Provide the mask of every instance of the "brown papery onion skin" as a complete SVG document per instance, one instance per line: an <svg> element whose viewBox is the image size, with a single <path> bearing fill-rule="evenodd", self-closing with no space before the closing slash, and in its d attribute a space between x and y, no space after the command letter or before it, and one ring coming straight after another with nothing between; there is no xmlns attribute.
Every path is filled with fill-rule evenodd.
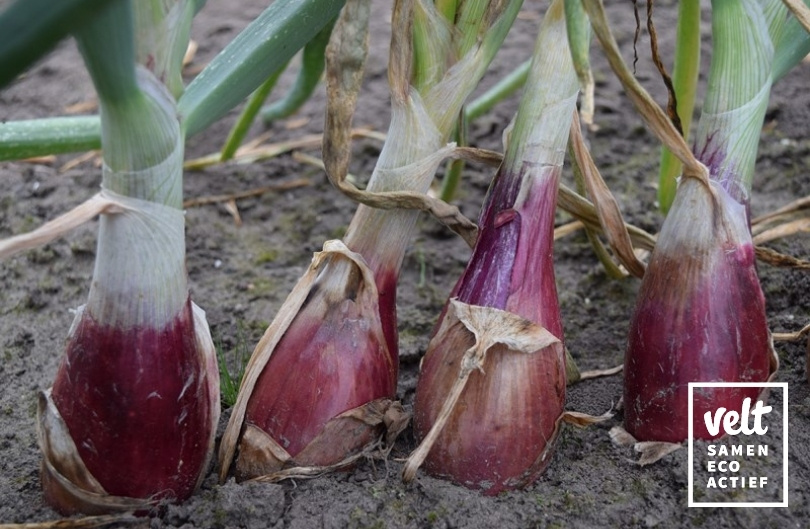
<svg viewBox="0 0 810 529"><path fill-rule="evenodd" d="M456 407L425 460L427 472L492 495L531 484L550 463L558 419L563 413L566 380L563 347L558 343L530 354L512 351L500 343L488 351L482 371L473 371ZM560 167L547 166L538 170L530 164L524 164L519 175L500 170L482 214L481 232L469 264L454 290L453 296L465 303L505 310L542 326L559 339L563 336L553 268L553 221ZM458 321L450 327L436 334L430 343L421 369L414 407L414 428L418 439L424 438L436 419L445 397L458 376L463 355L475 343L473 335ZM534 178L528 198L518 212L512 208L523 178Z"/></svg>

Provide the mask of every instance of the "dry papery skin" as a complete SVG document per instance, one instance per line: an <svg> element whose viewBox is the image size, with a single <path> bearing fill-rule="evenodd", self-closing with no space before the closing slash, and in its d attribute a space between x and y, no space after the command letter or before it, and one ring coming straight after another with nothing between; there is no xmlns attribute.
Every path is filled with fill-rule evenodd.
<svg viewBox="0 0 810 529"><path fill-rule="evenodd" d="M327 241L322 252L316 254L310 267L290 294L251 357L238 398L220 449L220 477L226 477L239 445L235 474L240 479L251 479L291 467L328 466L336 464L364 448L386 431L386 414L393 405L397 373L380 318L379 296L374 278L360 255L349 251L341 241ZM353 384L343 383L349 377Z"/></svg>
<svg viewBox="0 0 810 529"><path fill-rule="evenodd" d="M415 406L414 429L424 444L417 451L426 451L425 468L431 473L492 494L530 484L549 464L559 421L563 413L566 379L563 346L555 336L542 327L508 312L492 308L468 305L453 299L429 348L430 354L423 362L417 396Z"/></svg>

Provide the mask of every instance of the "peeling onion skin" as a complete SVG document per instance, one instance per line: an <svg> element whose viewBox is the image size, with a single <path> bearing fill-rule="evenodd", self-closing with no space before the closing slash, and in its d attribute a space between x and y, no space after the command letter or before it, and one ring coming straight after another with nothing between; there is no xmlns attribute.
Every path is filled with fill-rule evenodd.
<svg viewBox="0 0 810 529"><path fill-rule="evenodd" d="M757 274L754 250L748 229L746 207L738 203L718 185L711 184L720 200L713 204L707 191L697 180L689 179L682 183L663 228L643 281L631 326L625 365L625 429L640 441L682 442L688 437L688 382L765 382L769 379L772 351L771 340L766 318L764 297ZM720 436L710 436L703 420L704 413L722 407L739 412L746 397L756 399L762 388L704 388L695 390L694 417L694 438L709 440Z"/></svg>
<svg viewBox="0 0 810 529"><path fill-rule="evenodd" d="M85 310L69 341L52 389L53 400L65 422L85 466L109 495L154 500L184 501L193 493L208 465L214 447L210 444L218 415L218 372L214 381L207 371L214 367L198 349L191 303L189 299L174 320L160 330L149 328L122 329L101 324ZM61 513L77 512L75 507L64 503L57 492L46 486L46 499Z"/></svg>
<svg viewBox="0 0 810 529"><path fill-rule="evenodd" d="M561 345L550 346L551 351L540 351L531 355L506 350L505 345L492 348L484 364L485 374L473 372L452 417L446 425L425 461L424 467L430 474L447 479L490 495L527 486L537 479L551 462L552 447L546 443L554 438L557 419L562 415L565 392L564 358ZM451 329L451 338L431 349L431 361L424 364L414 408L414 427L418 437L423 439L434 422L440 406L459 370L459 363L464 351L474 343L470 333Z"/></svg>
<svg viewBox="0 0 810 529"><path fill-rule="evenodd" d="M563 349L560 343L531 354L510 351L503 345L494 346L487 355L481 372L472 372L455 410L425 460L425 469L430 473L491 495L525 486L533 482L550 463L557 422L563 412L566 380ZM563 336L553 268L553 221L560 167L539 167L524 162L520 174L506 174L504 169L499 170L482 214L480 235L467 268L451 295L466 303L506 310L542 326L559 338ZM414 429L418 439L423 439L435 421L445 398L459 373L461 359L474 342L474 336L457 321L441 335L436 334L430 343L421 368L414 407ZM513 209L522 178L534 178L528 197L519 212ZM446 305L437 329L441 326L447 311ZM535 172L533 177L524 173Z"/></svg>
<svg viewBox="0 0 810 529"><path fill-rule="evenodd" d="M335 464L363 448L381 432L379 427L369 427L367 432L352 427L331 433L338 436L317 447L308 446L322 433L328 422L342 413L377 400L395 397L398 364L394 361L388 345L393 342L379 316L369 317L369 310L381 311L384 322L387 313L375 304L367 303L362 278L355 264L343 258L335 258L325 266L295 318L285 332L259 377L247 405L245 422L260 429L287 451L298 466L325 466ZM237 479L248 479L280 469L275 462L243 461L241 455L237 462ZM381 274L391 285L396 283L396 273ZM309 447L303 459L296 457Z"/></svg>

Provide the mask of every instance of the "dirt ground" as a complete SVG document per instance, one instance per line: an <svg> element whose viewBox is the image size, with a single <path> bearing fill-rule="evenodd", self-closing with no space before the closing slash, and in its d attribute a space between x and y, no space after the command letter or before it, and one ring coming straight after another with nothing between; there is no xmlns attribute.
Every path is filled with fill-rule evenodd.
<svg viewBox="0 0 810 529"><path fill-rule="evenodd" d="M410 429L399 439L388 462L365 462L351 472L280 484L219 485L212 470L200 491L183 505L169 507L162 517L136 522L139 527L359 528L612 527L802 527L810 515L810 394L805 375L805 343L776 343L782 367L777 380L789 383L790 508L687 509L687 451L682 449L649 467L638 467L632 449L613 446L607 433L623 416L583 430L565 428L552 463L543 476L526 490L489 497L421 473L411 486L400 482L401 461L415 445ZM237 192L299 178L309 179L310 186L238 201L241 226L221 204L190 208L187 213L187 260L193 299L206 311L214 339L223 346L233 366L239 344L251 350L322 242L341 236L356 206L331 188L322 173L286 155L250 164L222 164L186 174L185 198ZM85 301L92 273L97 225L94 221L51 244L0 263L0 523L42 522L59 518L41 499L35 424L36 392L51 386L75 308ZM555 252L557 282L567 345L582 369L603 368L621 364L639 280L607 278L583 234L579 232L557 241ZM657 143L642 125L595 45L596 131L588 135L594 157L630 222L657 233L662 219L654 204L658 157ZM423 218L405 259L398 298L401 368L398 395L407 408L412 405L419 362L444 301L470 253L462 242L430 219ZM754 217L810 193L810 141L808 137L810 64L804 63L775 86L761 142L752 202ZM90 161L68 170L59 169L72 155L40 163L0 163L0 237L27 231L80 203L99 190L100 170ZM21 79L0 93L0 119L11 120L64 114L66 107L93 99L93 92L72 42L65 42ZM810 279L807 272L759 265L771 329L777 333L797 330L810 320ZM389 111L386 73L390 2L375 2L371 54L355 124L386 132ZM191 68L205 64L265 6L262 0L239 1L209 0L196 21L191 35L201 45ZM545 2L529 1L482 87L487 87L529 56ZM569 389L567 409L597 414L607 411L622 395L620 375L576 384ZM322 131L324 87L295 117L272 125L270 143ZM472 144L500 150L501 133L517 107L515 95L472 124ZM457 201L465 214L476 217L492 171L470 166ZM611 2L609 13L625 56L631 61L634 23L631 1ZM233 113L187 144L188 159L218 150L237 113ZM637 75L661 103L665 92L649 58L647 33L641 32ZM357 140L350 172L364 178L370 174L382 144L375 139ZM676 2L658 1L656 15L663 55L671 58ZM770 243L771 248L805 259L810 257L810 238L805 234ZM708 69L710 38L705 32L702 86ZM292 83L294 72L287 72L274 98ZM264 130L257 124L251 132L253 138ZM221 431L230 412L224 409ZM560 213L559 224L571 219Z"/></svg>

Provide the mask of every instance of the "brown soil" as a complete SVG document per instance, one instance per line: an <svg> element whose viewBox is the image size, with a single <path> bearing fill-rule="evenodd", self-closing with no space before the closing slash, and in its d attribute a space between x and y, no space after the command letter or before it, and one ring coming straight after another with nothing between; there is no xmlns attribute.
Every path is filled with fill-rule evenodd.
<svg viewBox="0 0 810 529"><path fill-rule="evenodd" d="M622 421L620 413L608 422L582 430L564 428L552 463L538 482L525 490L489 497L423 474L410 486L400 483L401 460L415 445L410 429L398 442L388 462L364 463L351 472L280 484L218 485L213 470L195 497L155 519L139 522L140 527L251 527L298 528L323 527L783 527L804 525L810 514L807 484L810 479L810 392L805 378L805 344L777 343L782 368L777 379L789 383L790 507L777 509L687 509L687 452L683 449L646 468L637 466L632 449L613 446L607 432ZM321 172L285 156L248 165L226 164L186 174L186 198L231 193L303 177L312 182L308 187L239 201L240 227L222 205L195 206L187 212L188 269L194 301L206 310L214 337L230 355L241 340L251 349L323 241L341 236L356 206L329 186ZM58 518L41 497L35 425L36 394L52 383L72 318L71 310L84 302L93 270L96 225L92 222L56 242L0 263L0 384L0 523L38 522ZM622 364L630 316L640 281L608 279L581 231L557 242L555 254L558 287L567 345L583 370ZM662 218L654 205L658 150L594 46L599 130L589 135L593 155L630 222L656 233ZM412 405L418 364L445 299L470 253L463 243L432 221L424 217L404 261L399 298L401 369L399 396L406 406ZM804 63L775 86L762 140L751 210L756 216L810 193L810 146L806 123L810 117L809 64ZM90 162L61 173L59 167L74 156L61 156L54 162L0 164L0 237L27 231L80 203L98 190L101 171ZM0 119L9 120L60 115L71 105L94 98L73 42L66 42L0 94ZM810 319L809 279L806 272L759 265L772 331L795 331ZM390 4L376 4L370 60L355 124L385 132L389 113L386 70ZM257 0L238 3L210 0L195 22L193 37L201 44L194 65L204 65L267 4ZM529 1L483 86L488 86L529 56L544 3ZM621 399L621 375L579 383L570 388L567 408L599 415ZM271 127L273 142L323 130L324 88L294 117ZM501 134L517 107L515 95L472 125L472 143L500 150ZM457 202L468 216L476 217L492 171L471 166ZM609 12L625 56L631 61L634 23L631 3L612 4ZM219 149L236 112L188 143L187 157L196 157ZM665 91L649 60L647 34L642 31L637 76L663 103ZM358 140L350 171L362 178L370 174L382 144L373 140ZM664 56L671 56L676 2L657 2L656 18ZM804 259L810 255L810 237L802 235L771 243L773 248ZM708 34L704 40L704 84L711 42ZM294 72L286 73L279 93L292 83Z"/></svg>

